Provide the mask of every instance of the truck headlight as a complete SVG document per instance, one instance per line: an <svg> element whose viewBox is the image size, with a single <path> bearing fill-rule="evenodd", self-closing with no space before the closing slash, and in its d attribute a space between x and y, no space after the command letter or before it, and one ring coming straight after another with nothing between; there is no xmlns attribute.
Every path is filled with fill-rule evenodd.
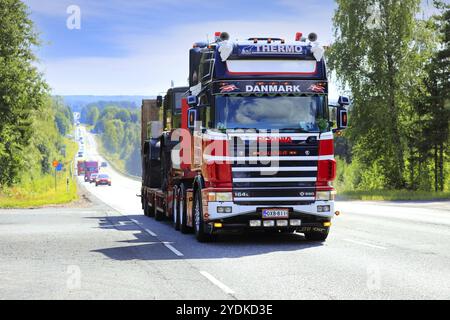
<svg viewBox="0 0 450 320"><path fill-rule="evenodd" d="M335 200L336 191L319 191L317 192L316 193L316 200L319 201L331 201Z"/></svg>
<svg viewBox="0 0 450 320"><path fill-rule="evenodd" d="M233 200L233 196L231 192L209 192L208 195L208 201L211 202L232 202Z"/></svg>

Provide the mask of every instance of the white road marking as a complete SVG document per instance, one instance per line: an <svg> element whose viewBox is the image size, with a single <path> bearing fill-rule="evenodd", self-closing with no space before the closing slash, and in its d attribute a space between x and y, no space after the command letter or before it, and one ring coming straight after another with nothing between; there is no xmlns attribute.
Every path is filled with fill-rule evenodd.
<svg viewBox="0 0 450 320"><path fill-rule="evenodd" d="M150 230L148 229L146 229L144 230L152 236L155 237L157 237L157 234L156 234Z"/></svg>
<svg viewBox="0 0 450 320"><path fill-rule="evenodd" d="M185 256L182 253L175 248L169 243L165 242L163 242L164 245L175 254L180 257Z"/></svg>
<svg viewBox="0 0 450 320"><path fill-rule="evenodd" d="M387 250L387 248L382 246L375 245L368 243L354 240L350 239L344 239L344 241L350 242L356 244L357 244L365 246L379 249L383 250Z"/></svg>
<svg viewBox="0 0 450 320"><path fill-rule="evenodd" d="M200 271L201 274L205 277L211 282L218 287L223 291L228 294L234 294L234 291L224 284L211 275L205 271Z"/></svg>

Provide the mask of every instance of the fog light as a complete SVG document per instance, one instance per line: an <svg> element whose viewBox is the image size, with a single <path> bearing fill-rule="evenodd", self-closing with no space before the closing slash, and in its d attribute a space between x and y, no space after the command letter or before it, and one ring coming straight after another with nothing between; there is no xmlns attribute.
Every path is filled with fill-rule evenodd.
<svg viewBox="0 0 450 320"><path fill-rule="evenodd" d="M317 208L317 212L329 212L331 211L331 207L328 205L324 206L318 206Z"/></svg>
<svg viewBox="0 0 450 320"><path fill-rule="evenodd" d="M228 207L218 206L217 208L217 212L221 214L226 213L232 213L232 207Z"/></svg>
<svg viewBox="0 0 450 320"><path fill-rule="evenodd" d="M290 221L290 225L293 226L301 226L301 220L299 219L293 219L291 220Z"/></svg>
<svg viewBox="0 0 450 320"><path fill-rule="evenodd" d="M332 223L330 222L326 222L322 225L324 225L324 227L331 227Z"/></svg>
<svg viewBox="0 0 450 320"><path fill-rule="evenodd" d="M214 223L214 227L217 228L222 228L223 226L223 224L221 223Z"/></svg>
<svg viewBox="0 0 450 320"><path fill-rule="evenodd" d="M268 220L263 222L264 227L274 227L275 225L275 221L273 220Z"/></svg>
<svg viewBox="0 0 450 320"><path fill-rule="evenodd" d="M261 227L262 224L260 220L250 220L250 227Z"/></svg>
<svg viewBox="0 0 450 320"><path fill-rule="evenodd" d="M277 226L280 227L287 227L288 225L288 220L278 220L277 222Z"/></svg>

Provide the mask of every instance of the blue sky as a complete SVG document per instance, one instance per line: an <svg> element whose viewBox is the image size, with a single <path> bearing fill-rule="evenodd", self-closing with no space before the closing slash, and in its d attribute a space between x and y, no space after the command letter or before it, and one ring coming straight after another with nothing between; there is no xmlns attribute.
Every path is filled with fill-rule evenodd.
<svg viewBox="0 0 450 320"><path fill-rule="evenodd" d="M293 39L296 31L307 33L313 31L318 33L324 45L330 42L332 33L331 19L334 11L334 0L276 0L272 1L242 0L122 0L26 0L44 44L37 52L40 59L40 68L44 73L55 94L65 95L82 94L107 95L151 95L163 92L170 86L171 79L178 86L186 85L188 72L188 51L193 42L212 38L215 31L227 31L235 38L243 38L253 36L280 36ZM70 5L78 5L81 11L81 30L70 30L66 27L67 9Z"/></svg>
<svg viewBox="0 0 450 320"><path fill-rule="evenodd" d="M186 85L188 72L188 51L193 42L212 38L215 31L228 31L233 38L244 38L254 36L279 36L293 39L296 32L300 31L306 34L313 31L319 34L319 41L325 45L332 41L332 18L335 7L334 0L275 0L269 1L255 0L78 0L24 0L31 10L32 17L44 43L37 53L40 59L40 67L52 88L54 94L65 95L87 94L94 95L153 95L166 91L172 79L178 87ZM69 15L66 11L70 5L77 5L81 11L81 30L70 30L65 26Z"/></svg>

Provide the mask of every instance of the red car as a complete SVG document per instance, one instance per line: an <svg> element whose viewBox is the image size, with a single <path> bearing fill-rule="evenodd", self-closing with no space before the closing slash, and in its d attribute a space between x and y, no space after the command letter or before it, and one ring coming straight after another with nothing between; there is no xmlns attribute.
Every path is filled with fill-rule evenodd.
<svg viewBox="0 0 450 320"><path fill-rule="evenodd" d="M102 185L106 185L111 186L111 178L106 174L99 174L96 178L96 182L95 180L96 186Z"/></svg>

